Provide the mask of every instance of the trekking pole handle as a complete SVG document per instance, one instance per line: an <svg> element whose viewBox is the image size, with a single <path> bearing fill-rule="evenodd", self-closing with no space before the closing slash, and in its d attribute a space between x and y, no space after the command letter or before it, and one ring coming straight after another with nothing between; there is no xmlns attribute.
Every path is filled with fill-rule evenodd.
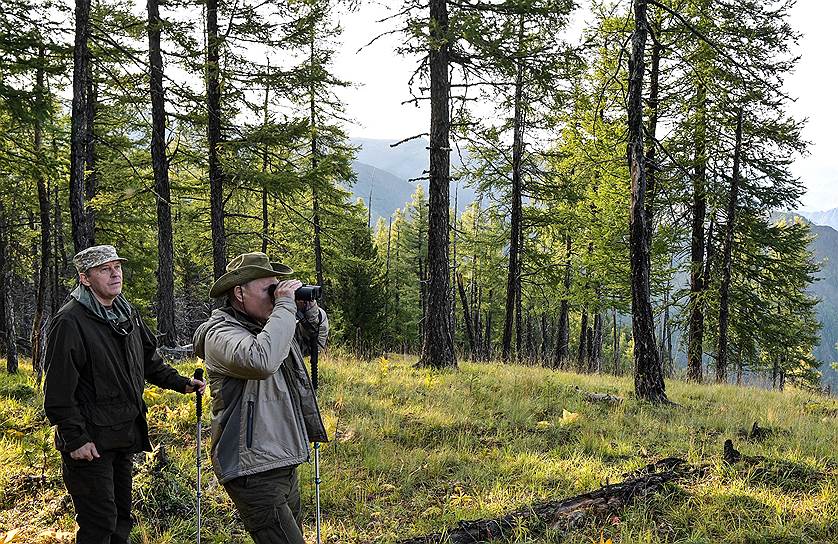
<svg viewBox="0 0 838 544"><path fill-rule="evenodd" d="M197 418L200 419L202 415L202 393L199 388L196 387L195 391L196 393L196 408ZM203 382L203 376L204 370L201 368L197 368L194 372L193 379Z"/></svg>

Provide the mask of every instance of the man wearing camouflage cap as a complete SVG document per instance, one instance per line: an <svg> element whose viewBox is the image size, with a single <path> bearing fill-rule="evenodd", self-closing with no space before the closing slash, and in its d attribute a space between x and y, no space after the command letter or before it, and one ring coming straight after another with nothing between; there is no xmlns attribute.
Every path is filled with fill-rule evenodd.
<svg viewBox="0 0 838 544"><path fill-rule="evenodd" d="M55 428L55 445L61 453L63 479L73 501L79 526L76 542L80 544L127 543L131 527L131 494L132 454L151 450L143 394L145 381L170 390L186 393L204 389L203 382L182 376L159 357L155 338L136 310L122 295L122 259L112 245L99 245L81 251L72 258L79 276L79 285L51 323L47 338L44 411Z"/></svg>

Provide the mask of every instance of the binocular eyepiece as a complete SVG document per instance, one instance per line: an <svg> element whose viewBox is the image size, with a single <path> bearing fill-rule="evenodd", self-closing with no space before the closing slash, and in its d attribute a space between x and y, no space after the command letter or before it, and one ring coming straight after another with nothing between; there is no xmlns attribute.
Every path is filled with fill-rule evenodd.
<svg viewBox="0 0 838 544"><path fill-rule="evenodd" d="M304 284L295 291L294 296L295 300L300 301L314 301L320 299L322 294L322 287L318 285L310 285ZM275 300L275 296L276 284L269 286L268 291L269 295L274 302Z"/></svg>

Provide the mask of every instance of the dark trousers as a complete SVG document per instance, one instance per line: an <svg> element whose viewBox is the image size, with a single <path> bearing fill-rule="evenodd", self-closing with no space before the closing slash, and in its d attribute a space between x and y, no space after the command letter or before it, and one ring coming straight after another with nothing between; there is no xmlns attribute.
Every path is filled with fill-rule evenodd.
<svg viewBox="0 0 838 544"><path fill-rule="evenodd" d="M298 480L295 467L287 467L232 479L225 483L224 487L236 506L247 530L256 544L304 544L301 521L301 506Z"/></svg>
<svg viewBox="0 0 838 544"><path fill-rule="evenodd" d="M76 544L127 544L132 524L131 513L132 457L129 453L107 451L100 453L100 458L91 461L74 460L66 453L62 453L62 472L65 485L72 498L76 513L76 520L79 526L76 538Z"/></svg>

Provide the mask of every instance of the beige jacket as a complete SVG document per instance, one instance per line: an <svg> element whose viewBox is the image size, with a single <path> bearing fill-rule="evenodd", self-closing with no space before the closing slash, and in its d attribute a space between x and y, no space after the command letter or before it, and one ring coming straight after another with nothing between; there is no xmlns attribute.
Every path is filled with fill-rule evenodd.
<svg viewBox="0 0 838 544"><path fill-rule="evenodd" d="M303 362L303 356L308 353L309 340L316 331L320 348L325 347L328 334L328 319L324 311L315 306L304 314L298 312L293 300L283 297L278 299L269 320L261 327L233 308L216 309L209 319L199 327L194 336L195 353L204 359L212 398L212 435L211 456L214 470L221 483L240 476L298 464L310 458L309 442L324 442L328 441L310 378Z"/></svg>

